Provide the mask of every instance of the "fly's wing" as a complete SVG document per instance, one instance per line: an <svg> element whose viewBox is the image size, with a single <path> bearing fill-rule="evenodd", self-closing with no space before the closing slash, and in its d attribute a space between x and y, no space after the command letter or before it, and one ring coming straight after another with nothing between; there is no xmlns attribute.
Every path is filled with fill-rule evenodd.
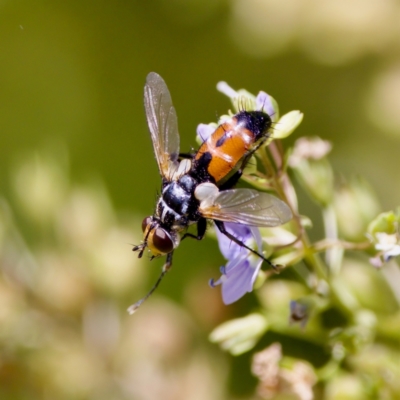
<svg viewBox="0 0 400 400"><path fill-rule="evenodd" d="M177 168L179 164L178 160L179 152L179 137L176 112L173 106L170 94L165 82L157 73L152 72L147 75L146 84L144 90L144 102L147 120L160 173L166 179L171 180L173 173Z"/></svg>
<svg viewBox="0 0 400 400"><path fill-rule="evenodd" d="M281 225L289 221L292 217L292 213L288 205L279 199L269 194L249 189L233 189L219 192L212 201L204 202L205 208L201 203L199 209L203 217L220 221L237 223L251 226L266 227L272 227Z"/></svg>

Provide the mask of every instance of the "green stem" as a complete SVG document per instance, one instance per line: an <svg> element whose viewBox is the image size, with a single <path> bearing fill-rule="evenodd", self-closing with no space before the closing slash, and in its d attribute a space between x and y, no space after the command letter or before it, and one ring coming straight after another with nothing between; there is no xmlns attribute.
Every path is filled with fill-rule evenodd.
<svg viewBox="0 0 400 400"><path fill-rule="evenodd" d="M302 227L299 214L293 208L289 201L281 182L285 179L291 184L290 178L285 171L276 171L271 161L268 156L265 147L257 153L260 159L266 172L266 175L270 177L272 185L281 199L287 203L291 207L296 225L296 227L302 243L304 254L304 258L303 260L307 267L316 274L320 283L325 282L329 290L329 294L333 302L342 312L346 317L352 320L354 315L353 309L347 306L342 300L334 285L332 285L329 275L328 268L316 252L315 245L312 245L306 232ZM274 147L273 152L275 157L279 157L280 152ZM280 165L279 161L275 160L275 165L279 166ZM321 285L319 284L315 289L320 289ZM270 146L274 144L271 142Z"/></svg>

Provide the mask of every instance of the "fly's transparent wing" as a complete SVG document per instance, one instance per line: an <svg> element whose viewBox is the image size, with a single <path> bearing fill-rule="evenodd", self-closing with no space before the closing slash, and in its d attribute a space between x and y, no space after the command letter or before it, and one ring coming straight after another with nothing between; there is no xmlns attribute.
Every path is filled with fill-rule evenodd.
<svg viewBox="0 0 400 400"><path fill-rule="evenodd" d="M200 205L200 211L203 217L228 222L240 223L246 225L262 227L272 227L281 225L289 221L292 217L292 213L288 205L279 199L269 194L249 189L233 189L219 192L212 202L207 201L205 208Z"/></svg>
<svg viewBox="0 0 400 400"><path fill-rule="evenodd" d="M167 179L171 181L171 176L178 166L179 146L179 136L177 124L177 118L175 110L173 106L170 94L165 82L157 73L152 72L147 75L146 84L144 90L144 102L147 119L155 154L159 168L160 174Z"/></svg>

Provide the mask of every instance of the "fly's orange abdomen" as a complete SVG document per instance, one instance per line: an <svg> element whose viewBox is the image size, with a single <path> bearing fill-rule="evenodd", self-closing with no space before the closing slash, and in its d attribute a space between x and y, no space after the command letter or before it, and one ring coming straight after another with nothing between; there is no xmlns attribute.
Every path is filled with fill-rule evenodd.
<svg viewBox="0 0 400 400"><path fill-rule="evenodd" d="M202 144L195 157L195 169L201 170L215 180L216 183L223 181L226 178L235 170L244 167L243 163L248 157L269 135L269 129L271 125L271 120L269 116L261 111L242 111L226 122L219 126L209 138Z"/></svg>
<svg viewBox="0 0 400 400"><path fill-rule="evenodd" d="M199 160L204 154L208 153L211 157L210 161L207 167L208 173L213 177L216 182L220 181L228 175L235 167L245 154L249 151L250 147L254 140L254 136L252 132L239 126L235 118L230 122L225 123L219 126L216 130L200 148L194 159Z"/></svg>

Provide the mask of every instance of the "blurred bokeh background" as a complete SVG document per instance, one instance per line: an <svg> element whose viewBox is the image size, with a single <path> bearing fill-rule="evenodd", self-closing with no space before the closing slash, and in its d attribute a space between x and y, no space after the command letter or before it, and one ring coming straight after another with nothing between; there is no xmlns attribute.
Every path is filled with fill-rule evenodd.
<svg viewBox="0 0 400 400"><path fill-rule="evenodd" d="M157 71L168 83L178 115L182 151L189 151L195 144L196 124L214 121L230 107L226 98L215 90L216 83L223 79L236 89L243 88L255 93L262 89L277 99L282 113L299 108L305 115L303 124L287 142L288 147L299 135L320 136L334 143L330 158L336 171L344 176L363 175L374 188L384 211L399 204L400 96L400 3L395 0L129 0L0 1L0 399L199 399L252 398L255 381L249 370L249 355L232 359L206 340L215 325L229 318L247 313L257 303L252 293L228 308L221 303L219 289L209 289L207 279L218 276L218 268L223 261L215 241L209 238L198 244L188 240L176 252L173 269L157 292L133 318L127 315L126 308L146 293L158 275L162 261L137 260L130 247L141 240L140 221L152 212L160 182L147 128L143 106L143 88L147 72ZM320 233L319 216L312 203L300 194L300 211L315 220L314 235ZM319 349L303 346L302 350L323 358Z"/></svg>

